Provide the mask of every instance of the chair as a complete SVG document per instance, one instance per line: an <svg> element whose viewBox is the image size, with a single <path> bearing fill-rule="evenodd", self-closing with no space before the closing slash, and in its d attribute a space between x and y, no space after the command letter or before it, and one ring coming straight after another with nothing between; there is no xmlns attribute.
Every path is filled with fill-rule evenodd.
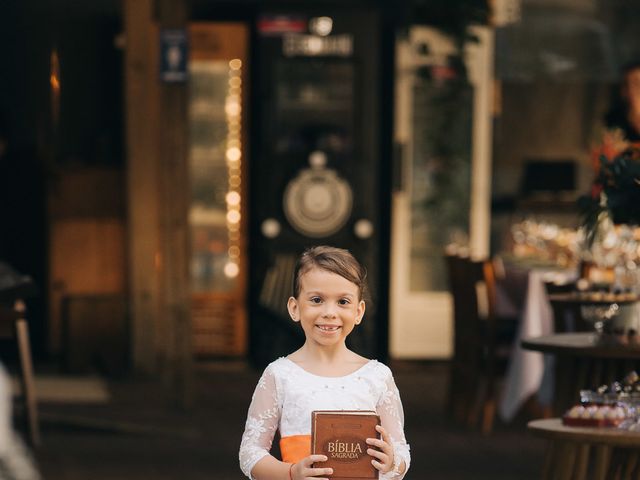
<svg viewBox="0 0 640 480"><path fill-rule="evenodd" d="M554 321L554 333L580 332L592 330L592 327L584 321L581 312L581 307L578 303L551 299L550 302L552 308ZM545 282L545 288L548 295L571 293L576 290L575 283L558 284L551 282Z"/></svg>
<svg viewBox="0 0 640 480"><path fill-rule="evenodd" d="M500 262L495 259L489 259L482 262L482 277L484 289L477 289L479 297L483 294L486 304L486 314L482 318L484 345L484 371L482 377L484 384L484 391L479 409L481 413L481 431L486 434L492 431L499 394L499 382L505 371L511 354L518 324L518 318L501 315L498 310L497 299L498 282L503 272Z"/></svg>
<svg viewBox="0 0 640 480"><path fill-rule="evenodd" d="M31 445L35 447L40 444L40 439L32 359L25 305L22 299L34 295L36 289L30 277L19 274L5 263L0 262L0 335L14 338L17 344L19 358L20 376L27 434Z"/></svg>
<svg viewBox="0 0 640 480"><path fill-rule="evenodd" d="M20 378L22 390L22 399L24 406L26 428L29 440L32 446L38 446L40 441L33 369L29 338L28 325L25 315L25 309L23 301L17 300L12 309L4 306L0 307L0 322L5 327L4 332L9 324L12 324L13 335L17 343L19 356L20 374Z"/></svg>
<svg viewBox="0 0 640 480"><path fill-rule="evenodd" d="M453 301L454 323L454 352L450 372L447 408L449 415L458 423L467 423L470 409L469 399L470 393L469 382L474 382L474 373L477 337L475 330L479 324L474 317L474 309L469 310L468 286L465 280L467 259L454 254L446 254L445 259L448 273L450 290Z"/></svg>
<svg viewBox="0 0 640 480"><path fill-rule="evenodd" d="M502 346L511 344L513 339L510 335L505 345L500 334L502 320L496 316L496 292L497 286L495 269L492 261L473 261L468 258L451 255L446 256L454 307L454 354L450 379L448 407L450 415L459 423L474 427L480 422L481 431L486 434L492 432L497 402L498 361L507 354L511 350Z"/></svg>

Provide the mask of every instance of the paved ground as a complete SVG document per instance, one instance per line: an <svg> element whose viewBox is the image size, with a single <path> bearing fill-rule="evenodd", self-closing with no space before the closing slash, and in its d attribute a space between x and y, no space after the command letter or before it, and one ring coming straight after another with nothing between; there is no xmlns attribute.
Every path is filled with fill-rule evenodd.
<svg viewBox="0 0 640 480"><path fill-rule="evenodd" d="M237 451L244 424L248 403L259 374L242 364L228 362L199 365L197 379L197 402L192 410L184 413L172 407L169 397L157 383L130 380L110 383L113 400L106 405L42 405L43 429L43 444L35 455L45 480L170 480L240 480L244 478L237 465ZM527 434L522 421L507 426L498 424L495 432L487 437L449 425L443 417L446 364L399 363L392 365L405 407L407 437L411 445L413 462L407 480L508 479L533 479L539 477L544 445Z"/></svg>

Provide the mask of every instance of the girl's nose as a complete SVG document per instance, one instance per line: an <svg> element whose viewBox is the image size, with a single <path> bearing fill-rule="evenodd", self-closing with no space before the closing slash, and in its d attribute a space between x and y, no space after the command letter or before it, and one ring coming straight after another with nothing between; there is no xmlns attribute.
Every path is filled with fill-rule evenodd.
<svg viewBox="0 0 640 480"><path fill-rule="evenodd" d="M330 318L335 316L335 308L334 306L330 304L326 304L323 314L323 317Z"/></svg>

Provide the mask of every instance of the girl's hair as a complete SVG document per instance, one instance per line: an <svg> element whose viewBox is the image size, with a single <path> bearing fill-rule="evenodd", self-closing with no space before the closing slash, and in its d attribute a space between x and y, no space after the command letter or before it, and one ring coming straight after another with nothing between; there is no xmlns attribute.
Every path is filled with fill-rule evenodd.
<svg viewBox="0 0 640 480"><path fill-rule="evenodd" d="M364 299L367 293L366 281L367 271L355 258L348 250L327 246L317 246L306 249L298 260L294 271L293 284L293 297L297 298L300 292L300 281L302 276L313 268L318 268L338 275L353 283L358 287L359 293L359 300Z"/></svg>

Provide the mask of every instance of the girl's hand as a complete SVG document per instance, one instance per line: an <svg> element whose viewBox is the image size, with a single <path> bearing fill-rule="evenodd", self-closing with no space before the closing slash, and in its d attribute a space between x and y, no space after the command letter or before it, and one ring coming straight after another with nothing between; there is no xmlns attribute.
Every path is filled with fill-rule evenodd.
<svg viewBox="0 0 640 480"><path fill-rule="evenodd" d="M387 473L392 470L394 461L394 451L389 437L385 429L381 426L377 424L376 429L381 435L381 439L369 438L366 440L367 444L378 448L380 450L369 448L366 452L373 457L372 463L376 469L382 473Z"/></svg>
<svg viewBox="0 0 640 480"><path fill-rule="evenodd" d="M316 480L330 480L326 478L318 478L318 475L330 475L334 472L332 468L312 468L313 463L326 461L329 459L324 455L311 455L306 457L299 462L293 465L291 469L291 474L292 480L305 480L309 479Z"/></svg>

